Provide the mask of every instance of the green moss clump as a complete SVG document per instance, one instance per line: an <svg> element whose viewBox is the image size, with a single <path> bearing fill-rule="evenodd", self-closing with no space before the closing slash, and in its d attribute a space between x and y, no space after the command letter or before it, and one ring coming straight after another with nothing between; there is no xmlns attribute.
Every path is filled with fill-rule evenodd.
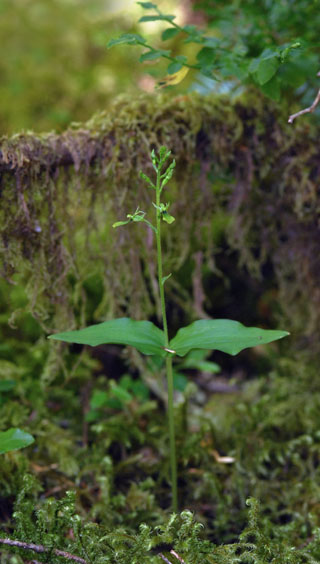
<svg viewBox="0 0 320 564"><path fill-rule="evenodd" d="M293 129L273 105L249 93L241 100L232 101L223 97L203 97L196 95L173 98L165 96L143 96L134 100L123 97L117 100L109 112L96 115L88 123L75 125L60 135L24 134L1 140L1 238L2 274L13 283L16 271L25 283L29 309L47 331L63 327L70 329L84 322L90 312L90 321L126 314L139 318L160 313L155 290L154 262L151 251L153 236L142 230L128 230L117 235L111 228L112 222L122 217L126 210L135 209L137 202L147 211L151 204L137 175L140 169L149 170L147 159L150 148L163 144L172 147L178 164L176 182L171 189L178 194L173 212L180 218L181 228L168 231L164 248L170 248L167 269L177 274L196 251L201 259L197 267L197 280L191 297L172 277L167 286L172 306L182 304L191 317L199 308L199 285L204 267L214 270L213 257L217 223L211 220L221 213L230 218L224 225L228 245L239 253L241 264L257 277L262 266L268 263L273 272L282 315L296 333L304 334L313 346L319 341L318 234L315 173L318 155L314 132L301 122ZM88 313L84 284L92 275L103 289L96 307Z"/></svg>
<svg viewBox="0 0 320 564"><path fill-rule="evenodd" d="M203 529L201 524L197 523L190 511L184 511L179 515L173 515L160 526L152 527L142 523L138 533L132 534L121 528L110 530L91 523L83 523L82 519L75 512L75 498L73 492L68 492L65 498L59 501L47 500L45 504L35 510L32 501L25 496L26 484L31 478L26 476L25 485L16 504L15 516L16 526L12 539L42 547L45 560L51 564L61 564L76 559L83 564L91 563L102 564L120 562L124 564L157 564L160 560L174 563L180 561L196 564L229 564L233 563L244 564L250 563L255 564L276 563L295 564L316 564L320 549L319 538L319 529L315 530L314 537L306 547L294 548L288 543L279 527L275 527L272 532L266 529L259 515L259 503L251 498L246 501L249 508L249 522L237 542L217 546L203 539ZM10 550L24 557L34 551L10 546ZM5 556L6 562L12 561Z"/></svg>

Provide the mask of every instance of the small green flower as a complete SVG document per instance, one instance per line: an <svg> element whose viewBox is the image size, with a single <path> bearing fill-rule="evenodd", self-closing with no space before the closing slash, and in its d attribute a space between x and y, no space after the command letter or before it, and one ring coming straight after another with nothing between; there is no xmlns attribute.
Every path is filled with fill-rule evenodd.
<svg viewBox="0 0 320 564"><path fill-rule="evenodd" d="M168 209L170 205L170 203L165 203L167 204L160 203L160 205L158 207L157 205L153 203L154 207L159 210L159 214L160 216L166 223L171 224L175 221L175 219L172 215L168 213Z"/></svg>

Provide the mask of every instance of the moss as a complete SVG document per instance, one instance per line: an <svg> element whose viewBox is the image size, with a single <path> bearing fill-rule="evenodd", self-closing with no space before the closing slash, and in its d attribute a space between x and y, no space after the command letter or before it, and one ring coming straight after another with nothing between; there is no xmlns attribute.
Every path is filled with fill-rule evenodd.
<svg viewBox="0 0 320 564"><path fill-rule="evenodd" d="M201 523L197 522L191 512L186 510L180 514L170 516L159 526L153 527L142 522L138 532L131 533L120 527L111 529L91 523L86 524L75 512L75 495L69 491L65 498L58 501L48 500L40 507L35 508L30 498L30 492L26 492L27 477L22 491L16 504L15 515L16 525L13 538L24 544L24 548L10 547L12 551L25 557L34 553L27 549L31 542L35 553L35 545L43 547L41 552L43 561L53 564L61 564L72 559L87 563L103 564L119 562L126 564L157 564L160 560L170 562L187 562L191 564L197 564L200 560L202 564L248 564L280 563L293 564L316 564L319 551L319 529L316 529L314 537L304 546L297 548L291 546L280 527L274 527L272 532L265 525L259 513L259 503L253 498L248 499L248 523L239 538L235 542L217 546L203 539L203 529ZM5 562L15 562L6 558Z"/></svg>
<svg viewBox="0 0 320 564"><path fill-rule="evenodd" d="M234 218L225 224L228 244L239 252L241 262L256 276L267 261L271 264L279 290L279 302L291 328L313 340L320 330L319 252L317 192L318 149L314 132L303 121L292 127L272 104L250 93L233 102L224 97L202 97L198 95L175 97L145 95L133 100L121 96L109 111L96 115L85 124L75 124L62 134L23 134L1 139L1 209L0 213L2 273L10 283L17 271L25 282L29 303L27 307L47 331L62 327L70 328L84 322L86 294L82 281L92 274L104 282L104 293L92 317L96 319L127 313L137 318L157 313L154 278L154 259L151 251L152 236L143 229L129 229L115 233L111 228L112 221L123 217L138 205L147 211L150 206L150 198L137 175L141 168L149 172L148 153L152 147L166 144L172 148L178 163L176 179L170 189L175 194L174 213L179 219L175 229L168 230L165 247L171 249L166 268L174 273L196 252L203 252L203 263L212 267L213 243L216 229L212 217L222 212ZM184 303L187 310L192 311L192 297L186 301L184 289L171 278L167 286L172 303Z"/></svg>

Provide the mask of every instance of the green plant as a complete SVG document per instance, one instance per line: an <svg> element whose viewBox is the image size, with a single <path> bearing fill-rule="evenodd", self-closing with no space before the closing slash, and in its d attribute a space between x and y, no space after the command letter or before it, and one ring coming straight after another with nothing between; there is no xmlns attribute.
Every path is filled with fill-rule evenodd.
<svg viewBox="0 0 320 564"><path fill-rule="evenodd" d="M252 2L241 2L241 9L238 2L216 2L214 7L210 3L202 2L196 5L206 11L207 29L202 29L194 25L178 25L175 15L165 14L153 2L137 2L148 14L141 17L138 23L161 22L169 25L161 34L161 41L167 45L174 39L173 49L155 48L142 34L126 33L108 42L107 48L123 44L131 46L136 45L145 49L139 59L140 63L154 64L162 60L168 61L167 71L168 76L159 82L159 86L168 86L179 83L185 76L189 70L195 70L202 79L211 79L207 85L208 91L223 81L230 81L227 85L228 90L241 85L253 84L267 96L279 102L282 91L301 86L309 78L315 76L317 69L317 60L312 51L315 45L313 34L307 30L301 35L302 21L299 28L294 19L290 19L290 8L283 8L282 13L277 2L272 1L265 5L259 5L258 9ZM180 43L186 46L185 50L187 54L175 54ZM194 46L190 60L190 44Z"/></svg>
<svg viewBox="0 0 320 564"><path fill-rule="evenodd" d="M133 399L141 402L149 400L149 390L142 380L133 380L130 375L126 374L120 378L118 385L114 380L109 381L109 387L108 391L96 389L93 392L90 403L90 409L85 419L89 422L93 422L100 418L100 413L103 408L123 409L127 403L131 402Z"/></svg>
<svg viewBox="0 0 320 564"><path fill-rule="evenodd" d="M171 274L164 275L163 268L161 240L162 221L170 225L176 220L169 212L169 203L164 204L161 200L162 192L172 176L175 166L174 159L170 164L165 165L172 152L165 147L161 147L157 156L154 149L151 154L152 164L156 174L155 183L141 171L140 176L155 193L155 201L153 205L156 211L156 220L155 225L145 218L146 213L138 209L132 214L128 214L126 220L116 222L112 227L119 227L131 223L144 223L155 233L157 253L158 280L161 306L163 331L150 321L138 321L128 318L122 318L111 320L76 331L65 332L52 335L48 338L73 343L85 344L92 346L109 343L127 345L132 346L145 355L154 355L165 358L168 392L168 410L172 499L172 508L176 513L178 506L177 483L177 470L174 419L174 401L173 372L172 361L175 356L183 357L194 349L219 350L234 356L246 348L268 343L288 335L285 331L259 329L254 327L246 327L239 322L227 319L198 320L179 330L173 339L169 339L164 286Z"/></svg>
<svg viewBox="0 0 320 564"><path fill-rule="evenodd" d="M28 446L34 442L34 438L28 433L17 428L11 428L7 430L0 432L0 455L14 450L18 450L27 446ZM3 396L6 392L9 392L15 387L16 383L15 381L10 379L0 380L0 406L4 404L6 400Z"/></svg>
<svg viewBox="0 0 320 564"><path fill-rule="evenodd" d="M30 445L35 441L32 435L18 428L9 428L8 430L0 432L0 454L2 454L23 448L24 448ZM15 380L11 379L0 380L0 407L6 402L5 394L15 388L16 384ZM2 363L0 362L2 370L5 374L6 369L11 369L10 362L2 361Z"/></svg>
<svg viewBox="0 0 320 564"><path fill-rule="evenodd" d="M34 438L30 434L23 431L17 428L11 428L6 431L0 432L0 454L23 448L30 445L34 442ZM5 401L4 397L3 399L3 394L12 390L15 386L16 382L13 380L6 379L8 380L0 380L0 407Z"/></svg>

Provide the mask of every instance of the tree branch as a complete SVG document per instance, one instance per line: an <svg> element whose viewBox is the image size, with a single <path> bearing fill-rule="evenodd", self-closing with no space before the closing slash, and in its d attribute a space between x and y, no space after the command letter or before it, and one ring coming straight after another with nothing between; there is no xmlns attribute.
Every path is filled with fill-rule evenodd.
<svg viewBox="0 0 320 564"><path fill-rule="evenodd" d="M167 564L172 564L162 553L158 553L158 556Z"/></svg>
<svg viewBox="0 0 320 564"><path fill-rule="evenodd" d="M181 564L185 564L184 560L181 557L178 553L173 550L171 550L170 553L171 554L175 556L180 562Z"/></svg>
<svg viewBox="0 0 320 564"><path fill-rule="evenodd" d="M312 104L308 107L294 114L290 115L289 120L288 118L288 123L293 123L294 119L295 119L301 115L308 113L312 113L320 102L320 88ZM317 74L320 78L320 70Z"/></svg>
<svg viewBox="0 0 320 564"><path fill-rule="evenodd" d="M6 538L0 538L0 543L6 545L23 549L27 550L31 550L37 553L48 553L51 549L42 545L38 545L31 543L24 542ZM60 556L78 563L79 564L88 564L88 562L82 558L78 556L72 554L68 552L56 549L53 549L53 553L57 556Z"/></svg>
<svg viewBox="0 0 320 564"><path fill-rule="evenodd" d="M170 554L172 554L175 558L181 562L181 564L185 564L184 560L179 556L177 552L176 552L172 549L171 551L170 549ZM158 556L167 564L173 564L161 553L159 553Z"/></svg>

